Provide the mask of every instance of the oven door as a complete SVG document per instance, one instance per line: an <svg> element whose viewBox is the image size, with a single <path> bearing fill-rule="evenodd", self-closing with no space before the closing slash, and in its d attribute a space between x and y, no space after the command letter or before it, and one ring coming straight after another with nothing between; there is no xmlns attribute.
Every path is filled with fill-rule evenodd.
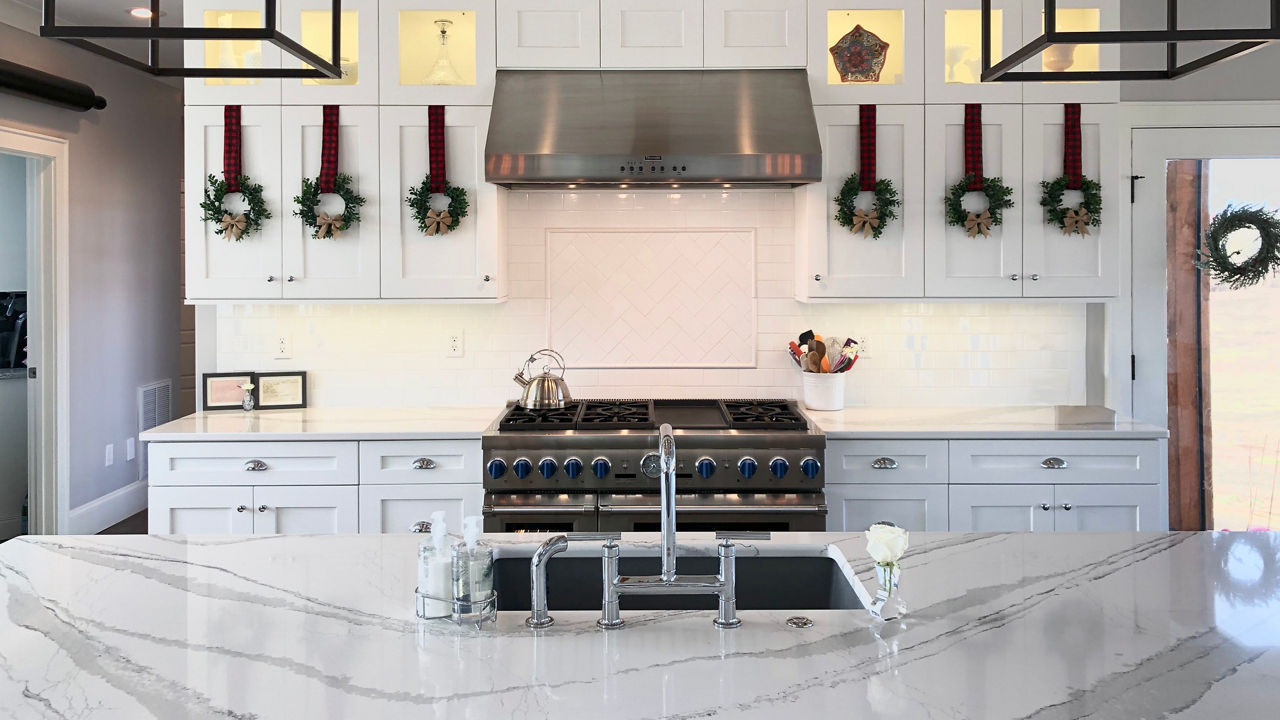
<svg viewBox="0 0 1280 720"><path fill-rule="evenodd" d="M814 493L704 494L681 494L677 495L676 518L677 529L681 531L794 531L825 532L827 509L823 492ZM655 494L601 494L599 501L599 530L606 532L654 532L660 529L661 519L660 495Z"/></svg>
<svg viewBox="0 0 1280 720"><path fill-rule="evenodd" d="M597 528L597 497L593 494L516 493L486 493L483 511L485 532L595 532Z"/></svg>

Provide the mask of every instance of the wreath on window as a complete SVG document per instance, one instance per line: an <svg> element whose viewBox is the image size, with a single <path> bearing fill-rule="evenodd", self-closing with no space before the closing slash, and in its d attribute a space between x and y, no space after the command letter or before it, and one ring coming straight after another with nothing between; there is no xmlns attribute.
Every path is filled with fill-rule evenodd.
<svg viewBox="0 0 1280 720"><path fill-rule="evenodd" d="M1280 218L1275 211L1256 206L1245 206L1237 207L1229 205L1212 220L1201 249L1197 250L1196 267L1209 272L1214 280L1233 289L1249 287L1263 280L1280 266ZM1237 259L1244 251L1228 249L1226 242L1230 234L1245 228L1254 228L1258 233L1260 244L1258 250L1248 258Z"/></svg>
<svg viewBox="0 0 1280 720"><path fill-rule="evenodd" d="M432 195L430 174L427 174L419 186L411 188L406 201L412 210L412 216L418 225L419 231L426 235L443 235L457 228L461 221L468 213L469 203L465 189L445 182L442 194L450 199L446 210L438 211L431 208L430 201Z"/></svg>
<svg viewBox="0 0 1280 720"><path fill-rule="evenodd" d="M228 236L237 242L261 229L262 221L273 217L263 198L263 187L259 184L253 183L247 175L241 175L237 178L240 185L240 193L248 206L245 212L234 215L223 207L224 197L228 194L226 181L211 174L207 178L203 199L200 205L202 212L201 221L216 223L215 234Z"/></svg>
<svg viewBox="0 0 1280 720"><path fill-rule="evenodd" d="M1003 219L1003 211L1014 206L1012 198L1013 190L1002 182L1001 177L987 177L982 179L982 190L974 191L969 189L975 178L971 174L966 176L949 189L945 202L946 221L949 226L964 227L969 237L975 237L980 234L988 238L991 228L1001 226ZM980 192L987 199L987 208L977 213L965 211L962 202L964 197L971 192Z"/></svg>
<svg viewBox="0 0 1280 720"><path fill-rule="evenodd" d="M837 210L834 219L842 226L847 228L853 233L862 233L863 237L880 238L886 225L898 216L896 210L902 203L891 180L881 178L876 181L874 192L874 203L871 211L865 211L856 207L856 201L862 191L858 174L848 176L835 200Z"/></svg>
<svg viewBox="0 0 1280 720"><path fill-rule="evenodd" d="M318 179L303 178L301 193L292 199L300 206L292 214L301 218L304 224L313 230L312 237L317 238L337 238L341 233L360 221L360 207L367 201L351 188L352 177L342 172L335 176L333 192L344 201L343 213L335 215L324 212L317 213L316 209L321 195Z"/></svg>
<svg viewBox="0 0 1280 720"><path fill-rule="evenodd" d="M1101 223L1102 201L1102 187L1100 183L1087 177L1080 177L1081 185L1079 189L1083 196L1080 206L1073 209L1062 206L1062 199L1070 181L1068 177L1064 175L1052 181L1041 181L1042 194L1040 205L1046 209L1047 220L1049 224L1057 226L1066 235L1074 234L1089 235L1088 226L1098 227Z"/></svg>

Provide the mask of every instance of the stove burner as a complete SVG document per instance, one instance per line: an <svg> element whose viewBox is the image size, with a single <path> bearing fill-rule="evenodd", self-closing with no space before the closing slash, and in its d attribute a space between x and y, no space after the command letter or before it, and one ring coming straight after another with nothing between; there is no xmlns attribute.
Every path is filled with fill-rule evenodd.
<svg viewBox="0 0 1280 720"><path fill-rule="evenodd" d="M577 424L578 428L603 429L630 428L646 429L654 427L652 401L636 400L585 400Z"/></svg>
<svg viewBox="0 0 1280 720"><path fill-rule="evenodd" d="M784 400L726 400L721 402L730 422L730 426L735 429L755 429L760 428L779 429L807 429L807 421L793 409L792 404Z"/></svg>
<svg viewBox="0 0 1280 720"><path fill-rule="evenodd" d="M567 430L573 428L581 408L579 402L568 402L563 409L550 409L536 410L524 408L518 405L513 405L499 423L499 430Z"/></svg>

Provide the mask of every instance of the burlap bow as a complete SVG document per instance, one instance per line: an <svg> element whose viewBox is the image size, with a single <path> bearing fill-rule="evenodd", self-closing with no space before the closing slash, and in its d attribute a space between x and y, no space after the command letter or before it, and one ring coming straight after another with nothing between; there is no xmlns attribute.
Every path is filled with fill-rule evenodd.
<svg viewBox="0 0 1280 720"><path fill-rule="evenodd" d="M970 212L965 221L964 226L969 237L976 237L979 233L985 237L990 237L990 230L992 223L992 218L989 210L985 210L978 214Z"/></svg>
<svg viewBox="0 0 1280 720"><path fill-rule="evenodd" d="M1063 235L1069 235L1077 232L1083 236L1086 236L1090 234L1088 227L1091 220L1091 215L1087 210L1082 207L1080 208L1068 210L1065 215L1063 222Z"/></svg>
<svg viewBox="0 0 1280 720"><path fill-rule="evenodd" d="M247 221L244 214L238 214L234 216L225 212L220 224L220 230L224 233L229 233L234 240L240 240L246 229L247 225Z"/></svg>
<svg viewBox="0 0 1280 720"><path fill-rule="evenodd" d="M333 238L337 238L340 234L342 228L343 222L341 215L332 215L322 211L317 215L316 232L315 237L320 238L328 237Z"/></svg>
<svg viewBox="0 0 1280 720"><path fill-rule="evenodd" d="M855 209L851 231L855 234L859 232L863 233L864 238L872 235L876 227L880 225L879 212L874 209L869 212L859 209Z"/></svg>
<svg viewBox="0 0 1280 720"><path fill-rule="evenodd" d="M446 234L450 230L449 226L452 220L450 213L446 210L440 211L432 210L428 210L426 214L426 235Z"/></svg>

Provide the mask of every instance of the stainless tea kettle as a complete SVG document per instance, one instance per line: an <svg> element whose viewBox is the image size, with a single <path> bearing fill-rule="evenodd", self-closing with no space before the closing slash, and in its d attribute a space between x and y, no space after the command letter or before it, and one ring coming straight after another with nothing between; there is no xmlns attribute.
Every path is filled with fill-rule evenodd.
<svg viewBox="0 0 1280 720"><path fill-rule="evenodd" d="M566 403L572 401L568 386L564 379L565 365L563 358L559 353L549 348L545 348L534 353L527 359L523 367L513 376L513 380L524 389L518 404L523 408L535 410L558 409L565 407ZM527 373L531 372L531 365L540 358L548 358L555 361L559 368L559 375L553 374L550 365L544 365L541 374L529 378Z"/></svg>

